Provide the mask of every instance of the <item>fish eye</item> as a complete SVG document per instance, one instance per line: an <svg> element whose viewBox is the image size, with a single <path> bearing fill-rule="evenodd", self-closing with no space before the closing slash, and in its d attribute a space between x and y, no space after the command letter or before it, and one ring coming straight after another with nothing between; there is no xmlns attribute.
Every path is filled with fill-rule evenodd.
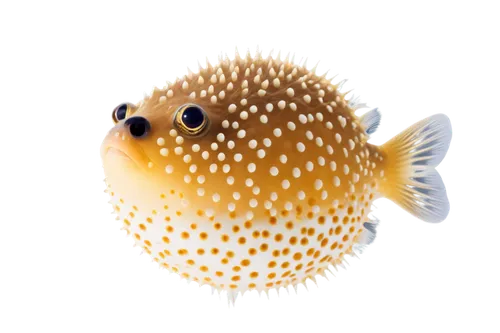
<svg viewBox="0 0 500 333"><path fill-rule="evenodd" d="M208 127L209 121L208 117L204 110L200 106L193 104L187 104L180 107L177 111L175 115L174 122L175 126L183 133L191 136L197 136L203 133L206 128Z"/></svg>
<svg viewBox="0 0 500 333"><path fill-rule="evenodd" d="M114 123L116 123L126 118L127 115L131 113L130 112L132 109L133 108L131 104L127 103L125 103L118 105L113 111L112 116Z"/></svg>

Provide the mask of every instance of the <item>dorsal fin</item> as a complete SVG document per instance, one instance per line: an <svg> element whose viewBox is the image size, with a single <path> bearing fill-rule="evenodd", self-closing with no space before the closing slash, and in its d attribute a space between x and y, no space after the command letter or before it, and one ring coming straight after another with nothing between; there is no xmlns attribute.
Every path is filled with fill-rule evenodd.
<svg viewBox="0 0 500 333"><path fill-rule="evenodd" d="M375 109L371 110L363 115L361 116L360 121L362 126L365 130L368 135L373 134L377 129L380 124L381 118L381 114L376 107Z"/></svg>

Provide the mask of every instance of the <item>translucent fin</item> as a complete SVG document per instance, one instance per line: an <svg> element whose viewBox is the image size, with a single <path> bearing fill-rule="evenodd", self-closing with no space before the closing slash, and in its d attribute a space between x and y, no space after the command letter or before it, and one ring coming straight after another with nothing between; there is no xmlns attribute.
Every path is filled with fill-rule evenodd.
<svg viewBox="0 0 500 333"><path fill-rule="evenodd" d="M425 119L413 125L382 146L387 154L387 180L383 186L382 190L387 197L392 200L415 216L427 222L442 222L449 213L449 204L444 184L438 172L434 169L444 158L449 147L452 135L451 123L446 115L438 114Z"/></svg>
<svg viewBox="0 0 500 333"><path fill-rule="evenodd" d="M375 132L380 124L381 118L381 114L378 110L377 108L374 109L362 115L360 119L361 125L365 130L365 132L369 135L370 135Z"/></svg>

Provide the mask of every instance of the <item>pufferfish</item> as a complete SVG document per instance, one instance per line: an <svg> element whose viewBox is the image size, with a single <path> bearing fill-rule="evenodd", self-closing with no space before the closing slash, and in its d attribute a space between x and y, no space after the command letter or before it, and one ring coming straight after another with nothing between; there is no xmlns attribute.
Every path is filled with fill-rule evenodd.
<svg viewBox="0 0 500 333"><path fill-rule="evenodd" d="M348 100L340 85L291 60L248 54L242 57L237 52L234 59L220 58L217 66L209 63L196 74L192 72L161 89L156 89L136 105L125 103L115 108L112 115L115 124L103 141L101 151L107 187L115 213L132 239L161 266L185 278L227 293L232 299L248 290L267 291L282 287L295 287L344 263L346 255L352 255L374 240L378 221L371 217L372 201L385 196L424 222L440 222L446 218L449 208L445 187L435 167L442 161L449 147L452 132L449 118L442 114L434 115L415 124L379 147L368 143L369 137L379 126L380 114L376 108L359 117L355 111L366 107L355 99Z"/></svg>

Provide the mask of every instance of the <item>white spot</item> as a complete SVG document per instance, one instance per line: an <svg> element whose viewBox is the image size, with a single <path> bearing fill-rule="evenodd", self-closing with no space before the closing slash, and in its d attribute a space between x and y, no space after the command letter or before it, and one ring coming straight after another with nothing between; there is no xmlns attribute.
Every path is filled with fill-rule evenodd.
<svg viewBox="0 0 500 333"><path fill-rule="evenodd" d="M286 91L286 92L289 97L293 97L294 95L294 89L292 88L288 88Z"/></svg>
<svg viewBox="0 0 500 333"><path fill-rule="evenodd" d="M292 173L294 178L299 178L301 176L301 172L299 168L295 167L294 169L293 167Z"/></svg>
<svg viewBox="0 0 500 333"><path fill-rule="evenodd" d="M270 196L271 201L276 201L278 198L278 194L276 192L272 192L271 191Z"/></svg>
<svg viewBox="0 0 500 333"><path fill-rule="evenodd" d="M214 143L211 143L211 148L214 152L215 151L218 149L218 144L216 142L212 142Z"/></svg>
<svg viewBox="0 0 500 333"><path fill-rule="evenodd" d="M234 113L236 111L237 107L235 104L230 104L228 108L229 113Z"/></svg>
<svg viewBox="0 0 500 333"><path fill-rule="evenodd" d="M286 179L284 180L283 180L281 184L282 188L286 190L287 189L290 187L290 182Z"/></svg>
<svg viewBox="0 0 500 333"><path fill-rule="evenodd" d="M274 87L279 88L280 86L280 80L277 78L276 77L273 81L273 83Z"/></svg>
<svg viewBox="0 0 500 333"><path fill-rule="evenodd" d="M355 146L355 142L351 139L348 140L350 150L353 150Z"/></svg>
<svg viewBox="0 0 500 333"><path fill-rule="evenodd" d="M296 111L297 109L297 108L296 104L292 102L292 103L289 104L289 106L292 111Z"/></svg>
<svg viewBox="0 0 500 333"><path fill-rule="evenodd" d="M162 146L166 143L165 142L164 138L161 137L157 139L157 144L158 146Z"/></svg>
<svg viewBox="0 0 500 333"><path fill-rule="evenodd" d="M251 178L247 178L245 181L245 185L248 187L252 187L254 183L252 179Z"/></svg>
<svg viewBox="0 0 500 333"><path fill-rule="evenodd" d="M272 142L269 138L265 138L263 141L264 146L269 147L271 146Z"/></svg>
<svg viewBox="0 0 500 333"><path fill-rule="evenodd" d="M217 102L217 97L214 95L212 95L210 100L212 104L216 104Z"/></svg>
<svg viewBox="0 0 500 333"><path fill-rule="evenodd" d="M258 201L254 198L252 198L249 202L250 207L254 208L258 205Z"/></svg>
<svg viewBox="0 0 500 333"><path fill-rule="evenodd" d="M259 117L261 123L266 124L268 121L268 117L265 115L261 115L260 118Z"/></svg>
<svg viewBox="0 0 500 333"><path fill-rule="evenodd" d="M345 175L349 174L349 167L346 163L343 168L344 173Z"/></svg>
<svg viewBox="0 0 500 333"><path fill-rule="evenodd" d="M195 164L191 164L193 165L190 165L189 170L191 173L195 173L197 170L197 166Z"/></svg>
<svg viewBox="0 0 500 333"><path fill-rule="evenodd" d="M188 184L192 181L190 180L192 180L190 175L185 175L184 178L184 182Z"/></svg>
<svg viewBox="0 0 500 333"><path fill-rule="evenodd" d="M233 185L234 183L234 177L232 176L228 176L226 180L229 185Z"/></svg>
<svg viewBox="0 0 500 333"><path fill-rule="evenodd" d="M278 168L274 166L270 168L270 174L273 176L277 176L279 172Z"/></svg>
<svg viewBox="0 0 500 333"><path fill-rule="evenodd" d="M255 163L249 163L247 167L247 170L251 173L255 172L256 171L256 167Z"/></svg>
<svg viewBox="0 0 500 333"><path fill-rule="evenodd" d="M257 154L258 158L262 158L261 159L265 157L266 155L265 151L263 149L259 149L257 152Z"/></svg>
<svg viewBox="0 0 500 333"><path fill-rule="evenodd" d="M303 99L306 103L310 103L311 101L311 96L309 95L305 95L304 94Z"/></svg>
<svg viewBox="0 0 500 333"><path fill-rule="evenodd" d="M343 116L338 116L338 120L342 128L344 128L346 125L346 118L342 117Z"/></svg>
<svg viewBox="0 0 500 333"><path fill-rule="evenodd" d="M202 153L202 157L205 161L206 160L209 158L209 152L207 151L203 151Z"/></svg>
<svg viewBox="0 0 500 333"><path fill-rule="evenodd" d="M235 142L231 140L230 139L227 143L227 146L229 149L233 149L235 146Z"/></svg>
<svg viewBox="0 0 500 333"><path fill-rule="evenodd" d="M166 148L162 148L161 150L160 148L160 154L163 156L168 156L169 152L170 151Z"/></svg>
<svg viewBox="0 0 500 333"><path fill-rule="evenodd" d="M219 202L220 200L220 195L218 193L214 193L212 197L212 200L215 202Z"/></svg>
<svg viewBox="0 0 500 333"><path fill-rule="evenodd" d="M175 168L171 165L167 165L165 168L166 173L169 174L173 173L174 169Z"/></svg>
<svg viewBox="0 0 500 333"><path fill-rule="evenodd" d="M261 97L265 96L266 92L265 90L261 89L258 91L258 96Z"/></svg>
<svg viewBox="0 0 500 333"><path fill-rule="evenodd" d="M220 91L218 95L219 99L223 100L225 97L225 93L222 89L222 91Z"/></svg>
<svg viewBox="0 0 500 333"><path fill-rule="evenodd" d="M332 171L336 171L337 167L336 163L335 161L331 161L330 164L330 168Z"/></svg>
<svg viewBox="0 0 500 333"><path fill-rule="evenodd" d="M277 103L279 104L277 104L279 109L283 110L286 106L286 102L282 100Z"/></svg>
<svg viewBox="0 0 500 333"><path fill-rule="evenodd" d="M296 129L296 125L292 122L289 121L287 124L287 128L292 131L294 131Z"/></svg>
<svg viewBox="0 0 500 333"><path fill-rule="evenodd" d="M178 146L179 147L175 147L174 151L176 155L181 155L183 152L183 148Z"/></svg>
<svg viewBox="0 0 500 333"><path fill-rule="evenodd" d="M333 182L335 187L339 187L340 185L340 178L337 176L336 175L333 179Z"/></svg>
<svg viewBox="0 0 500 333"><path fill-rule="evenodd" d="M192 159L191 156L192 155L187 154L185 156L184 154L183 161L186 163L190 163Z"/></svg>
<svg viewBox="0 0 500 333"><path fill-rule="evenodd" d="M242 129L243 130L239 130L237 133L237 137L241 139L245 137L246 135L246 131Z"/></svg>
<svg viewBox="0 0 500 333"><path fill-rule="evenodd" d="M198 188L197 191L197 195L200 196L204 196L205 194L205 189L203 188Z"/></svg>
<svg viewBox="0 0 500 333"><path fill-rule="evenodd" d="M217 140L220 142L224 142L225 138L225 135L223 133L219 133L218 135L217 133Z"/></svg>
<svg viewBox="0 0 500 333"><path fill-rule="evenodd" d="M281 137L282 133L281 129L280 128L276 128L273 130L273 134L277 137Z"/></svg>
<svg viewBox="0 0 500 333"><path fill-rule="evenodd" d="M300 123L305 124L307 123L307 117L305 115L301 114L300 114L298 118Z"/></svg>
<svg viewBox="0 0 500 333"><path fill-rule="evenodd" d="M313 162L309 161L307 161L305 167L306 165L306 170L310 172L312 172L314 168L314 166Z"/></svg>
<svg viewBox="0 0 500 333"><path fill-rule="evenodd" d="M253 139L251 140L250 140L248 144L249 148L254 149L257 147L257 141Z"/></svg>
<svg viewBox="0 0 500 333"><path fill-rule="evenodd" d="M183 90L187 90L189 87L189 85L187 81L184 81L182 84L182 88Z"/></svg>
<svg viewBox="0 0 500 333"><path fill-rule="evenodd" d="M240 100L240 104L243 106L246 106L248 102L247 99L244 98Z"/></svg>
<svg viewBox="0 0 500 333"><path fill-rule="evenodd" d="M259 110L258 109L255 105L251 105L253 106L250 106L249 110L251 113L255 113Z"/></svg>
<svg viewBox="0 0 500 333"><path fill-rule="evenodd" d="M243 121L244 120L248 119L248 113L247 111L243 111L240 113L240 117Z"/></svg>
<svg viewBox="0 0 500 333"><path fill-rule="evenodd" d="M341 135L338 133L335 134L335 138L337 142L337 143L341 143L342 139Z"/></svg>
<svg viewBox="0 0 500 333"><path fill-rule="evenodd" d="M304 200L306 197L305 192L303 191L299 191L297 194L298 199L300 200Z"/></svg>
<svg viewBox="0 0 500 333"><path fill-rule="evenodd" d="M241 162L242 158L243 158L242 154L238 153L234 155L234 160L237 162Z"/></svg>
<svg viewBox="0 0 500 333"><path fill-rule="evenodd" d="M229 173L231 168L229 164L224 164L222 168L223 172L225 173Z"/></svg>
<svg viewBox="0 0 500 333"><path fill-rule="evenodd" d="M216 172L218 168L217 164L214 163L209 166L209 171L212 173L216 173Z"/></svg>
<svg viewBox="0 0 500 333"><path fill-rule="evenodd" d="M219 161L224 161L226 156L225 155L223 152L220 152L217 157Z"/></svg>
<svg viewBox="0 0 500 333"><path fill-rule="evenodd" d="M184 140L185 139L181 136L177 136L175 139L176 143L180 145L183 144Z"/></svg>
<svg viewBox="0 0 500 333"><path fill-rule="evenodd" d="M304 152L305 150L305 146L302 142L298 142L296 145L298 151L300 152Z"/></svg>
<svg viewBox="0 0 500 333"><path fill-rule="evenodd" d="M265 105L265 107L268 112L272 112L273 110L273 104L269 103Z"/></svg>
<svg viewBox="0 0 500 333"><path fill-rule="evenodd" d="M287 156L283 154L281 154L279 158L280 162L284 164L288 163L287 162Z"/></svg>

